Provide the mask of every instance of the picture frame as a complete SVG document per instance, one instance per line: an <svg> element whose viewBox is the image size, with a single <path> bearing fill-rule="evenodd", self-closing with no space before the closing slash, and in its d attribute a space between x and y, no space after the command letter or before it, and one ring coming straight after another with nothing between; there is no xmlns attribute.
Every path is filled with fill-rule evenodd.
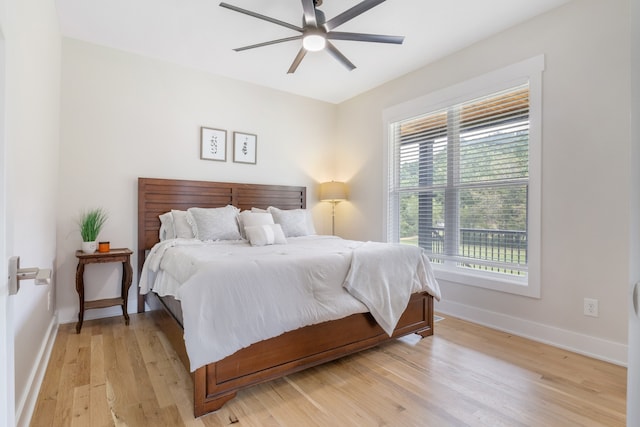
<svg viewBox="0 0 640 427"><path fill-rule="evenodd" d="M226 147L227 131L219 129L205 127L201 127L201 159L206 160L222 161L225 162L227 158L227 151Z"/></svg>
<svg viewBox="0 0 640 427"><path fill-rule="evenodd" d="M237 163L256 164L257 162L257 135L241 132L234 132L233 135L234 138L233 161Z"/></svg>

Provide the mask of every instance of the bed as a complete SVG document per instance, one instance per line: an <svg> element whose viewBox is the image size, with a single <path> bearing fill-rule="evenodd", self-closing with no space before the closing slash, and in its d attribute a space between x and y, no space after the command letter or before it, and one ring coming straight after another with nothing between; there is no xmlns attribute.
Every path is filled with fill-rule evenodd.
<svg viewBox="0 0 640 427"><path fill-rule="evenodd" d="M138 288L138 312L145 311L145 302L149 307L162 309L169 315L156 315L158 323L168 337L187 370L191 371L194 385L194 415L197 417L219 409L241 389L277 378L369 348L391 339L413 333L425 337L433 334L433 296L427 292L416 292L410 295L406 308L389 336L369 312L356 313L345 317L306 326L283 333L277 336L256 342L214 362L192 369L186 349L179 303L170 298L159 298L152 292L142 295ZM138 278L142 275L145 258L159 241L160 223L159 216L174 209L185 210L193 207L216 208L232 205L241 210L264 209L270 206L285 210L306 208L306 187L144 178L138 179Z"/></svg>

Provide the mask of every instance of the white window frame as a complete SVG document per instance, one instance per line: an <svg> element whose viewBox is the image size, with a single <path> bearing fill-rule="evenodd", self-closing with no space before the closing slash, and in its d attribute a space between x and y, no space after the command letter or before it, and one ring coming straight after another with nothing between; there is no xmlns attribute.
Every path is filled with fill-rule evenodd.
<svg viewBox="0 0 640 427"><path fill-rule="evenodd" d="M527 241L528 270L525 276L520 277L477 270L462 271L462 269L449 267L445 264L432 264L435 276L440 280L536 298L540 298L541 254L541 198L542 168L541 162L542 148L542 74L544 70L544 56L540 55L505 67L398 105L387 108L383 111L384 152L383 157L384 190L383 199L383 235L386 241L399 242L398 232L390 233L389 228L398 229L399 225L389 226L390 217L389 176L393 159L393 136L390 131L392 123L492 94L525 83L529 82L529 175Z"/></svg>

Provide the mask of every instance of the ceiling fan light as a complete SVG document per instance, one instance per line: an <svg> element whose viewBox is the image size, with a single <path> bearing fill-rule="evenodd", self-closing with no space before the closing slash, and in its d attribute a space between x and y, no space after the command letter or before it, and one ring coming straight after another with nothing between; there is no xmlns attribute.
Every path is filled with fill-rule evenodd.
<svg viewBox="0 0 640 427"><path fill-rule="evenodd" d="M325 48L326 44L326 39L323 35L317 34L309 34L304 36L303 41L303 47L308 51L313 51L311 52L319 51Z"/></svg>

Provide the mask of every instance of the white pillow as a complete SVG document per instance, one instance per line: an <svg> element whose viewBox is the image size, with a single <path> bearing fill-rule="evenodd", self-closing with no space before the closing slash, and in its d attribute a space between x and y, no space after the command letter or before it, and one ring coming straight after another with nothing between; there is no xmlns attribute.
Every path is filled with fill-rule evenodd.
<svg viewBox="0 0 640 427"><path fill-rule="evenodd" d="M224 240L237 240L241 239L237 219L239 209L231 205L225 207L217 208L189 208L188 213L192 216L188 219L193 228L193 232L196 238L203 241Z"/></svg>
<svg viewBox="0 0 640 427"><path fill-rule="evenodd" d="M173 216L171 212L167 212L159 216L161 224L159 232L159 238L161 242L168 239L175 239L175 230L173 222Z"/></svg>
<svg viewBox="0 0 640 427"><path fill-rule="evenodd" d="M251 212L256 213L267 213L268 211L269 210L253 207L251 208Z"/></svg>
<svg viewBox="0 0 640 427"><path fill-rule="evenodd" d="M246 239L246 235L245 228L248 226L265 225L274 224L273 218L271 214L267 212L254 212L245 210L241 212L238 216L238 220L242 237Z"/></svg>
<svg viewBox="0 0 640 427"><path fill-rule="evenodd" d="M286 237L294 237L312 235L316 234L310 210L302 209L282 210L271 206L267 209L272 215L275 223L280 224Z"/></svg>
<svg viewBox="0 0 640 427"><path fill-rule="evenodd" d="M195 237L192 227L190 224L190 216L187 211L173 210L171 212L173 220L174 234L174 238L180 238L191 239Z"/></svg>
<svg viewBox="0 0 640 427"><path fill-rule="evenodd" d="M286 244L287 242L281 226L278 224L267 224L263 225L245 226L246 235L252 246L260 246L278 244Z"/></svg>

